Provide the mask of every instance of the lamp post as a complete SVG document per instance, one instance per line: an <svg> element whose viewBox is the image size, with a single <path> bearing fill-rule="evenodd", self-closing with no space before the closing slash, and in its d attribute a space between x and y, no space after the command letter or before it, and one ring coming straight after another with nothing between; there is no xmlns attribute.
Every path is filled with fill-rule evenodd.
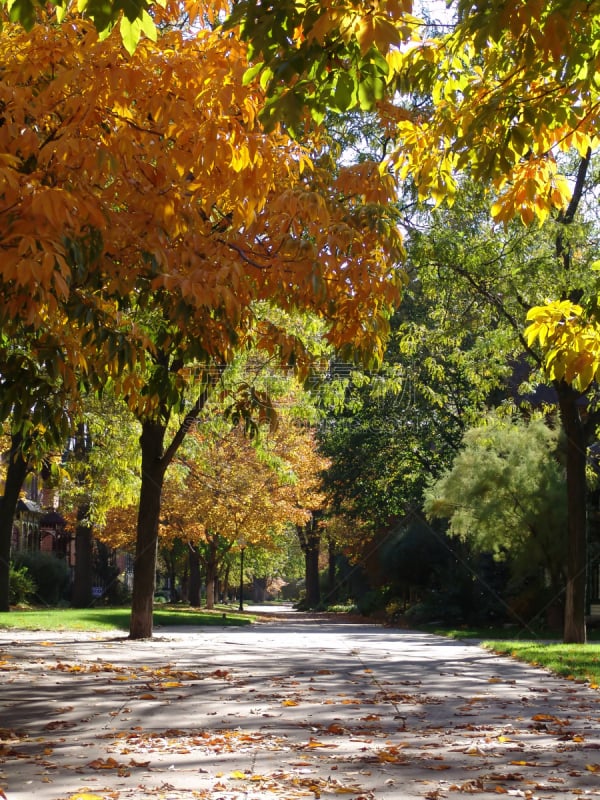
<svg viewBox="0 0 600 800"><path fill-rule="evenodd" d="M240 547L240 574L239 597L239 611L244 612L243 599L244 573L244 556L245 548L247 543L244 537L241 537L237 540Z"/></svg>

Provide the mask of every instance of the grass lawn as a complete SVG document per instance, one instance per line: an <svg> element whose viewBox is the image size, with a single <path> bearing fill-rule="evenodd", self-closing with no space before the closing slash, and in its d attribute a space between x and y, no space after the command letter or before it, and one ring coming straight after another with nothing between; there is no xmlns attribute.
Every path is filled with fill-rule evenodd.
<svg viewBox="0 0 600 800"><path fill-rule="evenodd" d="M99 607L86 609L56 608L37 608L0 613L0 629L55 630L79 630L84 631L129 630L130 608L109 608ZM154 625L157 630L162 626L176 626L211 625L227 626L251 624L253 617L233 610L229 607L219 607L213 611L165 605L155 607L153 617Z"/></svg>
<svg viewBox="0 0 600 800"><path fill-rule="evenodd" d="M497 653L508 655L528 663L546 668L557 674L572 680L589 682L594 688L600 687L600 643L589 643L585 645L579 645L555 643L546 643L534 641L489 640L481 642L483 646Z"/></svg>
<svg viewBox="0 0 600 800"><path fill-rule="evenodd" d="M485 648L503 655L507 655L527 663L545 668L559 675L575 681L589 682L594 688L600 687L600 631L596 629L588 630L588 643L584 645L569 645L561 643L559 634L554 631L544 630L523 630L496 628L469 628L445 629L438 626L422 626L423 630L457 639L478 639Z"/></svg>

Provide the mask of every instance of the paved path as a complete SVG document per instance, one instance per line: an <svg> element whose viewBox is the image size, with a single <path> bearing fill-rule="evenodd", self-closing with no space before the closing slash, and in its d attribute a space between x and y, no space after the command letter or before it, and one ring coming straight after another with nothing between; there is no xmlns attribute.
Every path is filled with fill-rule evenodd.
<svg viewBox="0 0 600 800"><path fill-rule="evenodd" d="M338 623L292 614L244 628L157 629L153 641L130 642L122 635L37 634L0 631L0 785L9 800L195 800L291 800L295 798L369 800L517 797L544 800L600 796L600 695L594 690L493 655L472 644L453 642L431 635L360 624Z"/></svg>

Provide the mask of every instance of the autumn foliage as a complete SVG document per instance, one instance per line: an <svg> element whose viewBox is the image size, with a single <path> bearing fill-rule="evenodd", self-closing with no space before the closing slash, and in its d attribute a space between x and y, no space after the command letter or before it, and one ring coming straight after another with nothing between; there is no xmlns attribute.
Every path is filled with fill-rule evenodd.
<svg viewBox="0 0 600 800"><path fill-rule="evenodd" d="M399 255L399 238L390 224L386 245L369 215L393 194L393 182L375 169L343 170L332 182L328 163L321 168L310 158L317 141L300 146L276 131L266 136L257 118L263 99L259 85L245 85L246 47L233 35L201 30L190 36L172 29L161 33L157 44L144 37L131 59L115 36L100 42L91 23L75 17L58 26L44 19L27 34L20 26L6 25L1 36L11 57L4 66L0 91L1 108L0 143L1 218L3 227L1 281L4 300L0 321L3 329L59 327L65 355L57 367L73 385L73 372L90 369L89 354L115 378L128 365L141 364L147 340L139 322L143 309L131 313L131 297L162 291L195 310L206 356L221 358L230 350L233 332L249 328L252 301L265 297L288 306L304 305L347 322L332 325L329 336L334 343L349 341L380 352L381 333L366 331L361 321L368 306L384 331L385 306L398 298L398 283L393 266ZM137 380L130 374L123 384L133 406ZM126 329L128 335L117 340L106 332Z"/></svg>

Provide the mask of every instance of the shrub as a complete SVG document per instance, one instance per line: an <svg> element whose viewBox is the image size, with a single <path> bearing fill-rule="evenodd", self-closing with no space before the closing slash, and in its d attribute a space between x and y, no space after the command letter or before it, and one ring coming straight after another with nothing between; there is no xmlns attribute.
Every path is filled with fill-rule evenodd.
<svg viewBox="0 0 600 800"><path fill-rule="evenodd" d="M66 596L70 581L70 575L68 566L65 561L49 553L39 551L35 552L24 552L16 553L14 558L15 568L25 567L35 582L36 590L34 600L47 605L56 605Z"/></svg>
<svg viewBox="0 0 600 800"><path fill-rule="evenodd" d="M9 603L12 605L18 605L26 603L36 592L37 588L36 584L29 572L26 566L17 567L11 562L9 570Z"/></svg>
<svg viewBox="0 0 600 800"><path fill-rule="evenodd" d="M392 598L392 590L390 586L382 586L368 591L358 598L356 602L358 610L361 614L368 616L383 611L388 603Z"/></svg>

